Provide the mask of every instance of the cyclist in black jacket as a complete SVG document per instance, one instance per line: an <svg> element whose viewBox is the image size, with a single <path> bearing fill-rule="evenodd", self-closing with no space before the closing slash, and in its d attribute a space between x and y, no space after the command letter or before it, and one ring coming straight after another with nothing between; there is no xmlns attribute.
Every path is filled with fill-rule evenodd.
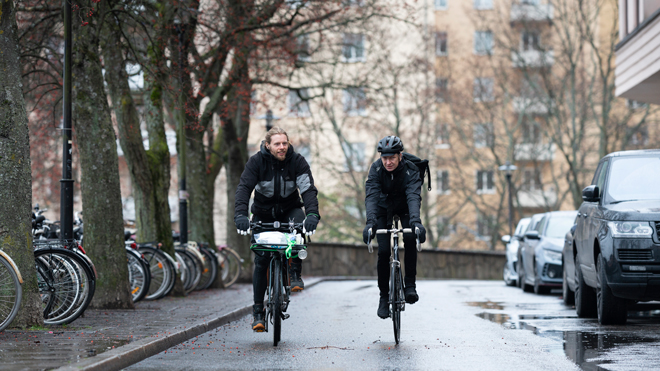
<svg viewBox="0 0 660 371"><path fill-rule="evenodd" d="M239 234L247 234L250 224L248 209L249 200L253 190L255 191L254 201L252 205L253 221L274 222L274 221L287 222L292 218L296 224L304 221L306 235L314 234L320 218L318 208L317 192L309 165L303 156L295 152L289 141L288 135L282 128L274 127L268 131L259 151L249 159L241 176L235 198L235 215L234 220ZM253 281L254 303L253 310L254 320L252 327L254 331L261 332L265 330L264 309L263 301L267 284L267 270L269 262L269 254L255 252ZM301 277L302 259L294 258L291 263L291 283L292 291L300 291L305 288Z"/></svg>
<svg viewBox="0 0 660 371"><path fill-rule="evenodd" d="M404 159L402 154L404 147L399 137L393 136L388 136L379 141L378 149L382 157L371 165L366 184L366 209L367 217L366 226L363 232L363 241L368 244L369 231L373 237L376 229L392 228L392 221L393 215L398 215L403 228L419 228L420 232L419 239L422 244L426 239L426 231L421 222L420 216L421 190L422 181L416 165ZM377 262L378 282L380 297L377 315L382 318L389 318L388 298L390 269L389 262L391 253L390 248L390 234L380 234L376 236L378 243L378 258ZM417 302L419 298L415 287L417 255L415 235L406 233L403 237L405 249L405 263L404 290L406 302L410 304Z"/></svg>

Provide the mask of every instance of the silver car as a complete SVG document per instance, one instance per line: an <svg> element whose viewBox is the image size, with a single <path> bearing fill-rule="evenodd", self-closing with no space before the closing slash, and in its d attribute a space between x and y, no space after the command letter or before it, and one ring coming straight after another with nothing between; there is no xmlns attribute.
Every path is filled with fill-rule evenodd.
<svg viewBox="0 0 660 371"><path fill-rule="evenodd" d="M507 286L515 286L518 279L517 265L518 259L518 250L525 231L531 219L532 218L522 218L516 226L513 236L506 235L502 237L502 241L506 244L506 261L503 270L503 277L504 281Z"/></svg>

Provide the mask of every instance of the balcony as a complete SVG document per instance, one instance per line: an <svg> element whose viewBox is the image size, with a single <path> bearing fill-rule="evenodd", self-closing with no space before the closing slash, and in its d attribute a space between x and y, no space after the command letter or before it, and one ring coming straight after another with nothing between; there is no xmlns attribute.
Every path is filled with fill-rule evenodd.
<svg viewBox="0 0 660 371"><path fill-rule="evenodd" d="M519 97L514 97L512 101L513 107L514 112L519 113L534 114L541 115L545 115L549 113L547 104L549 104L541 98Z"/></svg>
<svg viewBox="0 0 660 371"><path fill-rule="evenodd" d="M511 58L513 67L519 68L526 67L533 68L548 67L554 64L554 50L527 50L525 51L513 51L511 54Z"/></svg>
<svg viewBox="0 0 660 371"><path fill-rule="evenodd" d="M553 8L552 4L531 4L513 3L511 9L511 13L510 20L512 23L517 22L536 22L551 21L553 18Z"/></svg>
<svg viewBox="0 0 660 371"><path fill-rule="evenodd" d="M516 161L553 161L556 148L555 144L540 143L522 143L515 145L514 151L514 157Z"/></svg>
<svg viewBox="0 0 660 371"><path fill-rule="evenodd" d="M527 208L538 208L555 205L557 198L557 192L551 187L547 190L521 190L517 192L517 197L520 207Z"/></svg>

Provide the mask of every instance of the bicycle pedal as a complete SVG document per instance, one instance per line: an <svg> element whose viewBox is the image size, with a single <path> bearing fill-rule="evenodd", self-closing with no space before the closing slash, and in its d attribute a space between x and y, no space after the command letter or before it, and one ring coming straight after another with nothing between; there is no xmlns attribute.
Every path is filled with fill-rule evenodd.
<svg viewBox="0 0 660 371"><path fill-rule="evenodd" d="M283 314L282 318L285 320L289 318L291 316L288 314Z"/></svg>

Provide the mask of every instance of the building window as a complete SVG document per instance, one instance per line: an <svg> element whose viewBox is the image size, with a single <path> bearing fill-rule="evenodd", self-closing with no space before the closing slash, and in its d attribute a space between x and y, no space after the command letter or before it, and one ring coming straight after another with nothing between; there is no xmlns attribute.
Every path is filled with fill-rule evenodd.
<svg viewBox="0 0 660 371"><path fill-rule="evenodd" d="M634 100L628 99L626 101L627 108L634 109L645 108L649 105L646 103Z"/></svg>
<svg viewBox="0 0 660 371"><path fill-rule="evenodd" d="M309 42L309 35L299 35L296 39L296 48L294 52L298 60L303 62L307 62L311 60L311 50Z"/></svg>
<svg viewBox="0 0 660 371"><path fill-rule="evenodd" d="M473 94L473 98L475 102L489 102L494 100L494 78L474 78Z"/></svg>
<svg viewBox="0 0 660 371"><path fill-rule="evenodd" d="M646 146L649 142L648 128L645 126L641 126L633 129L630 136L629 143L634 146Z"/></svg>
<svg viewBox="0 0 660 371"><path fill-rule="evenodd" d="M298 9L303 7L306 5L304 0L285 0L285 2L290 8L294 9Z"/></svg>
<svg viewBox="0 0 660 371"><path fill-rule="evenodd" d="M446 10L448 7L448 0L434 0L435 10Z"/></svg>
<svg viewBox="0 0 660 371"><path fill-rule="evenodd" d="M448 79L444 78L436 78L436 87L435 92L436 102L444 102L447 100L448 96Z"/></svg>
<svg viewBox="0 0 660 371"><path fill-rule="evenodd" d="M437 194L441 195L445 195L450 193L449 180L449 174L448 170L438 170L436 174L436 184Z"/></svg>
<svg viewBox="0 0 660 371"><path fill-rule="evenodd" d="M521 189L525 191L530 191L541 190L541 174L538 168L525 168L522 173L522 182Z"/></svg>
<svg viewBox="0 0 660 371"><path fill-rule="evenodd" d="M493 50L493 35L491 31L475 31L474 36L474 53L478 55L491 55Z"/></svg>
<svg viewBox="0 0 660 371"><path fill-rule="evenodd" d="M491 235L493 230L494 223L494 219L492 216L484 215L477 211L477 221L476 225L477 239L482 240L488 241L491 239Z"/></svg>
<svg viewBox="0 0 660 371"><path fill-rule="evenodd" d="M539 123L531 119L527 119L522 122L522 143L526 143L533 144L540 142L541 134L540 127Z"/></svg>
<svg viewBox="0 0 660 371"><path fill-rule="evenodd" d="M493 179L493 170L478 170L476 173L476 190L478 194L491 194L495 192L494 184Z"/></svg>
<svg viewBox="0 0 660 371"><path fill-rule="evenodd" d="M437 235L440 240L446 240L450 239L451 234L455 233L455 225L452 225L449 217L443 216L439 216L437 219Z"/></svg>
<svg viewBox="0 0 660 371"><path fill-rule="evenodd" d="M539 5L539 0L520 0L521 4L535 5Z"/></svg>
<svg viewBox="0 0 660 371"><path fill-rule="evenodd" d="M342 50L342 62L363 62L367 59L365 57L364 42L364 34L344 33L343 37Z"/></svg>
<svg viewBox="0 0 660 371"><path fill-rule="evenodd" d="M494 135L492 125L493 124L487 123L483 124L474 124L473 137L475 149L476 148L492 147L494 143Z"/></svg>
<svg viewBox="0 0 660 371"><path fill-rule="evenodd" d="M441 123L436 125L436 143L435 147L443 149L450 148L449 135L449 125L445 123Z"/></svg>
<svg viewBox="0 0 660 371"><path fill-rule="evenodd" d="M289 90L288 98L289 104L289 111L291 115L299 116L301 117L305 116L309 116L310 112L308 98L309 100L309 93L307 89L296 89L294 90Z"/></svg>
<svg viewBox="0 0 660 371"><path fill-rule="evenodd" d="M524 51L536 50L540 50L540 35L538 31L524 31L521 35L521 50Z"/></svg>
<svg viewBox="0 0 660 371"><path fill-rule="evenodd" d="M436 55L439 56L444 56L448 55L447 46L447 33L445 32L436 32L435 35L435 45Z"/></svg>
<svg viewBox="0 0 660 371"><path fill-rule="evenodd" d="M539 98L543 96L543 81L540 75L536 74L532 74L522 79L521 96L527 98L535 99Z"/></svg>
<svg viewBox="0 0 660 371"><path fill-rule="evenodd" d="M344 89L343 94L343 105L344 111L347 115L351 116L366 115L366 94L363 88L359 87L350 88Z"/></svg>
<svg viewBox="0 0 660 371"><path fill-rule="evenodd" d="M342 148L345 156L344 167L344 172L355 171L365 171L365 151L366 147L365 143L361 142L349 143L343 141Z"/></svg>
<svg viewBox="0 0 660 371"><path fill-rule="evenodd" d="M482 10L493 9L493 0L474 0L474 9Z"/></svg>
<svg viewBox="0 0 660 371"><path fill-rule="evenodd" d="M311 149L309 143L300 143L295 147L295 151L305 158L305 159L310 166L311 166L312 162Z"/></svg>

